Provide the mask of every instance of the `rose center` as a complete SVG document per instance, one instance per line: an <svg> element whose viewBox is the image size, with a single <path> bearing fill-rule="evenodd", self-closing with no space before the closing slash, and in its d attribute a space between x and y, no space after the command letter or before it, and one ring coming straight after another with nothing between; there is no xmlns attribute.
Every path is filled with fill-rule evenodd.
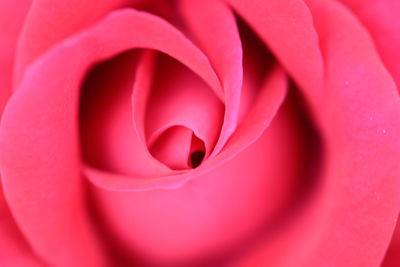
<svg viewBox="0 0 400 267"><path fill-rule="evenodd" d="M195 135L191 129L183 126L175 126L167 129L160 134L153 142L149 144L149 152L158 160L170 168L175 170L179 170L198 167L202 162L205 156L205 147L204 142Z"/></svg>

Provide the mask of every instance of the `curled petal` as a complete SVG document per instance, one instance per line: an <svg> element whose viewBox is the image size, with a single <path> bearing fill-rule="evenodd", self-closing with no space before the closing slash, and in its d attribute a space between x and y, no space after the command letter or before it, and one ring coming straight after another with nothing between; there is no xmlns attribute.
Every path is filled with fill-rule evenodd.
<svg viewBox="0 0 400 267"><path fill-rule="evenodd" d="M2 191L0 186L0 265L5 266L18 266L36 267L43 266L33 253L14 221L12 215L9 210Z"/></svg>
<svg viewBox="0 0 400 267"><path fill-rule="evenodd" d="M249 112L248 116L244 120L218 157L206 161L196 169L191 171L171 175L148 177L145 179L140 178L114 174L97 170L93 168L87 167L85 172L89 180L97 186L108 191L145 191L160 188L177 188L189 181L204 173L211 171L212 169L236 156L238 153L257 140L273 119L286 96L287 88L287 83L285 75L281 69L275 68L264 82L260 91L257 101Z"/></svg>
<svg viewBox="0 0 400 267"><path fill-rule="evenodd" d="M26 0L22 1L0 1L0 42L1 46L0 53L0 116L12 90L12 80L17 40L22 26L31 3L31 0Z"/></svg>
<svg viewBox="0 0 400 267"><path fill-rule="evenodd" d="M233 8L251 27L256 32L293 78L304 90L310 102L315 103L321 101L323 77L323 64L318 42L318 37L314 29L312 15L302 0L271 0L267 1L257 0L252 1L240 0L226 0Z"/></svg>
<svg viewBox="0 0 400 267"><path fill-rule="evenodd" d="M398 22L398 14L400 14L400 2L396 0L377 1L371 0L340 0L349 7L363 24L369 32L385 65L388 69L397 85L398 89L400 93L400 52L398 48L400 47L400 25Z"/></svg>
<svg viewBox="0 0 400 267"><path fill-rule="evenodd" d="M312 107L312 112L321 128L326 149L326 161L321 185L300 212L293 216L288 224L250 253L241 263L249 265L259 262L267 262L276 266L323 266L327 265L344 266L378 266L382 259L396 222L400 199L400 169L397 161L400 156L400 143L398 136L400 129L400 100L393 81L380 60L368 34L350 12L334 1L307 0L319 38L325 67L324 97L321 105ZM281 257L281 255L291 255L291 257Z"/></svg>
<svg viewBox="0 0 400 267"><path fill-rule="evenodd" d="M76 0L68 1L34 0L30 9L19 38L14 80L17 85L22 78L24 72L28 65L50 48L56 44L77 32L86 28L98 20L103 16L114 9L124 7L137 1L133 0L120 0L86 1Z"/></svg>
<svg viewBox="0 0 400 267"><path fill-rule="evenodd" d="M175 29L164 21L148 14L131 10L121 10L111 14L95 26L59 44L29 67L19 88L11 99L4 113L0 134L0 166L2 175L4 192L9 202L9 206L21 230L36 253L47 262L60 266L101 266L104 262L104 256L92 228L84 205L77 119L80 87L84 75L90 64L113 56L129 49L146 47L160 50L173 56L188 66L209 83L211 88L220 90L218 81L205 56Z"/></svg>
<svg viewBox="0 0 400 267"><path fill-rule="evenodd" d="M148 99L147 106L147 111L145 119L145 124L147 139L149 146L168 128L180 125L192 130L196 136L204 141L207 156L211 153L219 136L224 112L224 105L207 85L199 77L177 61L165 56L159 55L156 64L156 69L153 73L147 74L152 76L152 86L148 88L151 92Z"/></svg>
<svg viewBox="0 0 400 267"><path fill-rule="evenodd" d="M81 145L85 163L93 167L116 173L144 176L154 173L165 174L170 172L167 167L153 158L148 150L143 132L144 119L134 113L134 117L132 121L132 113L140 109L147 101L137 96L132 104L131 95L140 94L147 87L144 80L148 78L151 71L147 70L149 58L145 57L137 50L130 50L114 58L97 65L86 77L82 87L82 93L79 110L81 137Z"/></svg>
<svg viewBox="0 0 400 267"><path fill-rule="evenodd" d="M193 132L189 129L185 127L181 126L172 126L164 131L152 145L151 144L150 150L154 157L158 159L158 160L171 168L176 170L181 169L185 169L190 168L190 161L189 159L190 155Z"/></svg>
<svg viewBox="0 0 400 267"><path fill-rule="evenodd" d="M219 139L212 153L213 156L217 155L230 137L237 127L243 76L242 55L242 50L240 38L234 15L227 5L220 0L214 1L212 0L198 1L183 0L179 2L185 21L188 25L190 30L194 35L212 63L219 77L225 93L225 115Z"/></svg>
<svg viewBox="0 0 400 267"><path fill-rule="evenodd" d="M109 231L133 253L138 254L142 257L153 261L173 264L177 261L194 260L210 257L215 253L221 254L228 253L230 249L240 247L242 243L250 242L276 216L278 211L286 206L296 188L296 180L303 164L302 160L304 149L299 141L299 130L293 120L293 114L285 108L274 119L271 124L256 140L226 160L229 153L217 155L226 158L218 162L206 161L191 173L196 179L191 179L182 184L180 181L175 181L174 187L166 188L166 182L160 179L170 179L174 177L164 177L153 182L152 188L136 185L136 188L129 188L124 184L125 188L106 188L104 184L97 186L94 181L93 190L97 209L106 225L105 231ZM277 71L273 79L269 80L269 85L281 86L286 84L280 79L283 75ZM245 126L235 139L234 144L247 139ZM87 173L92 181L99 178L100 173ZM133 182L145 182L151 179L137 179L126 177ZM114 184L118 186L118 177L112 177ZM208 165L206 171L199 171L204 165ZM257 120L249 120L249 124L253 123L257 124ZM235 145L226 143L233 150ZM258 124L250 131L262 126ZM185 179L190 175L178 178Z"/></svg>

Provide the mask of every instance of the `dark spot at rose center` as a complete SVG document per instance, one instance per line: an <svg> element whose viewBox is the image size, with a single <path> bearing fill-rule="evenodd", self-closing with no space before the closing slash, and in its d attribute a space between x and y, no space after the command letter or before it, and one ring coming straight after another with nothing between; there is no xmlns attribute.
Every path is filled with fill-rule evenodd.
<svg viewBox="0 0 400 267"><path fill-rule="evenodd" d="M190 161L192 168L196 168L200 165L203 160L205 156L205 152L203 151L195 151L191 153L190 157Z"/></svg>

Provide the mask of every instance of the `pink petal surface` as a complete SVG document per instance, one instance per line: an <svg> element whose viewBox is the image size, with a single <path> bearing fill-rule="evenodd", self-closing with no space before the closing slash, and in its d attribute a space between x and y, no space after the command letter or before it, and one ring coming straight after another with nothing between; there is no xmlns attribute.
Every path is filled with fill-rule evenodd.
<svg viewBox="0 0 400 267"><path fill-rule="evenodd" d="M185 127L181 126L172 126L164 131L160 137L151 145L150 150L153 156L158 159L158 160L172 169L177 170L190 168L189 163L189 159L190 155L193 131Z"/></svg>
<svg viewBox="0 0 400 267"><path fill-rule="evenodd" d="M150 179L140 179L133 177L123 177L93 170L86 171L90 180L94 183L95 203L106 225L105 231L109 231L127 246L128 254L139 254L148 259L173 262L177 260L187 260L220 252L224 246L228 249L236 246L244 240L251 239L267 220L273 218L277 211L291 199L288 195L294 190L296 173L302 164L297 156L301 154L297 140L299 131L293 123L293 116L288 110L282 111L274 126L265 130L276 113L286 95L287 85L286 78L282 70L276 67L266 74L260 69L265 67L264 63L259 65L256 72L253 65L261 58L256 50L246 57L245 81L243 90L257 95L241 124L224 149L215 159L208 159L197 168L184 174ZM261 85L253 80L261 80ZM262 83L263 75L267 78ZM248 179L255 179L251 183ZM250 166L245 169L241 166Z"/></svg>
<svg viewBox="0 0 400 267"><path fill-rule="evenodd" d="M347 6L351 9L351 10L363 24L369 32L385 65L388 69L397 85L398 90L400 90L400 53L399 49L400 45L400 25L398 22L398 14L400 14L400 2L396 0L387 0L383 1L369 0L340 0Z"/></svg>
<svg viewBox="0 0 400 267"><path fill-rule="evenodd" d="M109 230L125 244L128 250L152 261L170 263L201 258L228 250L252 239L265 224L269 222L279 210L287 205L295 188L297 176L303 164L301 157L305 148L300 145L298 124L296 125L293 113L284 108L260 138L227 161L214 166L206 172L197 172L203 165L195 169L196 177L176 188L168 188L127 192L109 191L96 186L93 188L98 209ZM282 80L278 81L278 77L285 77L278 71L271 75L268 88L270 94L273 86L282 86ZM248 124L260 122L249 120Z"/></svg>
<svg viewBox="0 0 400 267"><path fill-rule="evenodd" d="M179 187L198 176L208 172L224 162L229 160L256 140L257 140L272 120L284 99L286 95L287 86L283 71L276 68L262 86L257 99L249 113L231 138L222 152L215 158L206 161L196 169L191 171L170 175L149 177L145 179L138 177L119 175L90 168L86 168L86 174L89 180L97 186L106 190L117 191L137 191L150 190L160 188L175 188Z"/></svg>
<svg viewBox="0 0 400 267"><path fill-rule="evenodd" d="M31 2L30 0L26 0L22 1L0 1L0 43L1 45L0 54L0 115L12 91L12 80L14 63L17 39L25 19L26 14L30 6ZM8 19L12 16L12 20Z"/></svg>
<svg viewBox="0 0 400 267"><path fill-rule="evenodd" d="M4 193L9 202L9 206L22 232L36 253L46 261L59 266L101 266L104 260L86 213L83 198L77 118L79 89L84 74L89 64L112 56L125 50L137 47L157 48L166 53L172 55L189 66L217 90L219 86L206 58L182 35L165 22L148 14L131 10L121 10L109 15L99 24L60 44L29 67L19 88L10 101L4 114L0 137L0 156ZM89 51L84 55L80 51ZM119 42L110 41L119 39Z"/></svg>
<svg viewBox="0 0 400 267"><path fill-rule="evenodd" d="M400 199L400 170L398 164L400 153L400 143L398 136L400 129L400 100L393 81L381 62L366 31L347 10L335 2L316 1L308 0L307 3L310 8L319 37L321 49L325 62L325 71L324 102L313 112L322 128L326 145L326 165L321 186L312 197L307 205L285 227L268 238L246 257L241 263L246 266L252 266L260 262L267 262L274 266L378 266L382 259L396 222Z"/></svg>
<svg viewBox="0 0 400 267"><path fill-rule="evenodd" d="M4 106L11 94L12 82L12 74L14 62L15 47L17 42L17 38L25 18L26 13L30 6L31 1L0 1L0 42L1 46L0 55L0 115L2 114ZM3 266L40 266L41 264L36 258L17 226L9 209L3 194L2 186L0 183L0 265ZM8 20L11 13L14 20Z"/></svg>
<svg viewBox="0 0 400 267"><path fill-rule="evenodd" d="M318 43L319 41L316 33L314 29L312 15L302 0L271 0L267 1L257 0L252 1L238 0L226 0L233 8L251 27L255 31L277 58L288 72L302 88L312 102L318 102L321 97L321 88L323 80L323 65Z"/></svg>
<svg viewBox="0 0 400 267"><path fill-rule="evenodd" d="M224 106L211 89L195 74L178 62L169 57L160 55L157 58L155 71L151 74L153 83L148 89L150 93L147 104L147 110L145 118L145 125L147 140L149 146L167 129L174 126L180 125L192 130L205 144L207 155L211 153L218 139L224 115Z"/></svg>
<svg viewBox="0 0 400 267"><path fill-rule="evenodd" d="M269 124L279 108L286 94L286 86L276 84L284 81L281 70L276 70L272 72L274 78L271 85L269 80L264 81L273 60L266 50L262 43L252 34L248 30L244 29L245 34L244 39L245 54L244 61L244 80L241 97L240 118L241 124L232 138L222 152L216 159L205 160L205 162L195 170L175 175L153 176L153 179L142 179L139 177L124 175L116 175L112 173L99 171L92 168L86 168L86 174L91 181L98 186L107 190L128 191L147 190L157 188L174 188L179 187L186 182L230 159L257 139ZM144 114L141 114L140 110L144 110L143 103L146 103L147 93L142 89L146 87L139 86L134 90L133 94L139 94L134 98L133 109L138 111L134 115L134 121L139 122L143 120ZM138 75L137 84L141 80ZM147 80L145 84L150 83Z"/></svg>
<svg viewBox="0 0 400 267"><path fill-rule="evenodd" d="M132 120L132 113L147 102L142 98L134 99L140 103L131 102L132 89L136 93L140 94L142 89L149 87L144 84L144 79L153 78L149 74L150 70L146 69L147 60L138 50L131 50L101 64L94 68L86 78L82 90L82 99L80 105L81 144L85 162L90 166L111 172L141 176L151 173L165 174L171 172L168 168L153 158L147 148L145 137L141 134L144 126L144 118L135 118L138 120ZM137 164L143 162L147 164Z"/></svg>
<svg viewBox="0 0 400 267"><path fill-rule="evenodd" d="M189 27L189 31L193 33L195 38L199 43L212 63L219 77L225 93L225 115L219 139L212 153L214 156L218 154L228 139L235 130L237 126L243 75L241 42L235 19L232 12L226 4L219 0L215 1L214 0L198 1L183 0L178 3L181 10L185 21Z"/></svg>
<svg viewBox="0 0 400 267"><path fill-rule="evenodd" d="M114 9L124 7L137 1L131 0L104 0L100 1L86 0L85 1L79 0L60 1L44 0L34 0L27 17L18 43L18 49L16 66L15 71L15 82L19 83L27 66L54 45L75 33L86 28Z"/></svg>
<svg viewBox="0 0 400 267"><path fill-rule="evenodd" d="M151 59L142 61L136 78L134 72L136 59L127 58L125 78L114 89L125 93L119 100L122 108L113 113L113 118L122 118L119 124L109 123L108 144L117 156L106 160L111 167L99 168L88 167L86 171L107 223L124 242L144 255L172 261L212 253L224 246L240 243L262 225L263 219L271 217L286 204L294 186L293 179L301 167L298 129L293 124L292 114L284 108L266 131L285 95L285 78L281 70L274 68L260 92L241 97L242 104L247 103L248 107L239 106L242 85L240 41L232 14L221 2L210 1L211 19L194 12L205 7L192 5L184 1L183 10L191 28L205 54L211 59L212 68L204 55L182 35L165 22L147 14L133 11L119 11L107 17L98 24L58 45L28 68L19 90L6 109L0 137L0 164L5 194L16 222L6 209L1 223L10 229L0 240L10 249L9 258L20 257L24 264L38 264L16 227L15 221L35 252L47 262L60 266L99 266L103 256L83 205L79 155L77 111L80 83L90 64L106 59L131 48L148 48L160 50L172 56L190 68L183 76L198 75L226 105L225 122L215 154L225 145L223 151L197 169L185 173L169 171L151 157L146 149L144 128L145 120L145 106L139 113L140 120L136 120L135 103L145 98L151 76ZM327 160L323 183L309 202L277 236L272 236L241 262L251 266L263 261L278 266L296 265L315 266L331 264L342 266L377 266L382 259L398 214L400 199L400 169L392 159L399 158L400 103L396 87L379 58L365 29L356 21L355 17L335 2L305 1L311 10L301 1L286 1L252 2L229 0L230 4L255 30L302 87L326 142ZM66 25L59 35L42 37L49 30L37 23L31 30L27 25L20 42L21 51L17 68L20 79L26 66L55 43L80 29L78 25L61 22L76 13L60 13L70 4L54 4L44 0L36 2L40 10L55 5L54 14L48 16L32 9L30 17L34 23L39 15L55 20L54 27ZM388 5L369 2L361 9L355 0L349 5L357 12L375 40L382 60L397 82L396 33L393 29L393 13L387 11ZM151 151L163 162L181 168L191 150L193 132L176 124L153 128L172 132L160 147ZM76 10L84 15L76 20L86 27L120 2L107 3L88 16L86 2L82 2L84 8ZM166 157L172 151L185 152L174 158ZM5 72L13 63L6 56ZM137 151L139 160L125 156ZM45 41L28 44L30 37ZM236 127L237 121L242 122L226 144L228 138ZM215 26L208 29L200 27L205 22ZM186 142L182 144L173 140L182 136ZM241 164L252 166L251 170L242 170ZM244 78L244 88L252 83ZM135 97L136 92L144 92L144 96ZM215 42L206 41L210 34ZM6 206L0 197L0 208ZM249 184L245 177L256 180ZM82 50L91 52L82 57ZM129 92L133 92L131 107ZM113 43L112 38L124 41ZM259 93L253 107L252 100ZM132 109L134 120L130 125ZM170 89L180 82L173 82ZM149 162L158 168L149 167ZM11 85L6 78L4 84Z"/></svg>
<svg viewBox="0 0 400 267"><path fill-rule="evenodd" d="M31 249L28 245L25 240L15 223L3 195L2 190L0 190L0 266L25 266L29 267L34 266L42 266L42 265L33 253Z"/></svg>

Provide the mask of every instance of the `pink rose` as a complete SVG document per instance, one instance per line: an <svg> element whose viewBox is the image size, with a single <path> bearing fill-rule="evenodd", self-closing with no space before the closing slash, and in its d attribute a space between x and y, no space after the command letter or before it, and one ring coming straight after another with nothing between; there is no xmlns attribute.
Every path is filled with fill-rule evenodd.
<svg viewBox="0 0 400 267"><path fill-rule="evenodd" d="M399 266L399 230L393 235L400 209L400 24L397 19L400 9L399 0L267 0L179 0L175 1L115 0L74 0L64 1L42 0L2 0L0 4L0 110L2 116L0 131L0 266L9 266L352 266Z"/></svg>

